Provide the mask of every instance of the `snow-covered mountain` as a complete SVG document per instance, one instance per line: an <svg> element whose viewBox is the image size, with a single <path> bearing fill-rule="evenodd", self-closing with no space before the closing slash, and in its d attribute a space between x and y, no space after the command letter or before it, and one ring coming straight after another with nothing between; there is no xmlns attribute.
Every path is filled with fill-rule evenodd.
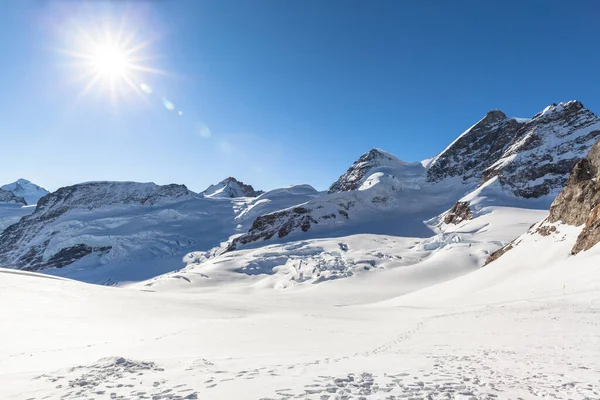
<svg viewBox="0 0 600 400"><path fill-rule="evenodd" d="M206 197L219 198L227 198L250 197L256 197L265 192L262 191L257 191L250 185L245 184L232 177L229 177L215 185L211 185L205 190L201 194Z"/></svg>
<svg viewBox="0 0 600 400"><path fill-rule="evenodd" d="M286 188L266 193L256 198L207 198L192 192L182 185L159 186L152 183L114 182L92 182L61 188L41 199L34 212L0 233L0 264L5 267L50 273L96 283L111 283L143 280L181 267L183 257L192 250L214 248L233 235L248 229L256 212L268 212L306 201L318 193L308 185Z"/></svg>
<svg viewBox="0 0 600 400"><path fill-rule="evenodd" d="M17 196L24 198L28 205L32 205L36 204L38 200L50 192L41 187L25 179L19 179L12 183L2 186L1 189L7 190L13 192Z"/></svg>
<svg viewBox="0 0 600 400"><path fill-rule="evenodd" d="M559 196L552 198L562 170L596 132L580 117L563 137L541 120L522 139L538 145L507 144L498 151L505 161L494 160L494 145L477 147L490 157L477 158L477 150L453 151L457 157L472 155L482 162L452 176L459 168L448 167L448 175L435 177L425 167L454 159L448 155L428 163L408 164L376 148L363 156L324 194L305 184L279 189L254 197L228 198L198 196L180 185L98 182L63 188L41 200L34 213L8 228L0 238L0 256L17 266L102 284L151 278L119 288L107 288L32 272L0 269L0 323L10 329L0 329L0 358L0 385L3 399L159 398L164 399L402 399L528 399L543 398L588 400L600 398L600 354L594 345L600 341L600 185L600 140L587 148L585 157L576 162ZM183 269L155 276L181 264ZM210 249L234 233L232 240ZM516 120L506 125L532 123ZM524 153L539 163L529 163Z"/></svg>
<svg viewBox="0 0 600 400"><path fill-rule="evenodd" d="M600 118L587 109L578 100L549 106L529 120L510 118L500 111L491 111L481 120L464 133L428 165L428 181L437 182L449 177L459 177L465 181L482 183L497 175L500 183L508 190L520 197L533 198L549 195L556 196L563 186L569 173L577 161L584 157L591 147L600 136Z"/></svg>
<svg viewBox="0 0 600 400"><path fill-rule="evenodd" d="M329 188L328 193L305 204L258 217L247 233L233 240L230 250L267 240L289 240L304 231L307 238L360 232L367 233L406 234L410 232L415 236L426 234L422 221L431 218L450 207L453 203L477 187L493 180L508 194L514 197L543 199L536 203L545 209L565 184L569 171L585 155L600 136L600 119L576 100L549 106L530 119L510 118L500 111L492 111L461 135L436 157L421 163L407 163L380 149L374 149L364 154Z"/></svg>
<svg viewBox="0 0 600 400"><path fill-rule="evenodd" d="M151 184L104 182L89 183L63 188L41 199L35 211L0 234L0 264L13 268L46 271L50 273L95 282L113 283L144 279L179 268L182 262L197 264L226 253L269 245L283 245L299 240L329 239L357 235L379 235L408 238L428 248L447 242L449 235L440 237L440 230L450 232L487 214L491 206L503 206L511 209L546 210L566 180L570 168L586 154L600 134L600 120L576 101L550 106L530 119L509 118L500 111L491 111L437 156L427 162L405 162L378 148L364 154L325 192L318 192L308 185L298 185L262 193L233 178L228 178L198 195L179 185L158 186ZM502 236L485 250L492 252L504 244L506 237Z"/></svg>

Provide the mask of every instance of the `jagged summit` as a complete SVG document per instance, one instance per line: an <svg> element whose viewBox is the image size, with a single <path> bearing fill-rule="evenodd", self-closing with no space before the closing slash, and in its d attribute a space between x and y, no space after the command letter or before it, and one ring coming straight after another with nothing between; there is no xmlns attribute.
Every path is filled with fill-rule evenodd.
<svg viewBox="0 0 600 400"><path fill-rule="evenodd" d="M264 193L263 191L257 191L250 185L245 184L233 177L228 177L217 184L209 186L206 190L201 193L204 197L215 198L226 198L249 197L256 197Z"/></svg>
<svg viewBox="0 0 600 400"><path fill-rule="evenodd" d="M27 203L31 205L36 204L39 199L49 193L47 190L37 185L26 179L21 178L14 182L3 186L0 188L6 190L13 192L16 196L24 198Z"/></svg>
<svg viewBox="0 0 600 400"><path fill-rule="evenodd" d="M413 187L416 181L423 181L425 174L425 169L420 162L404 162L392 154L377 148L373 148L368 152L364 154L350 166L350 168L335 182L328 188L328 193L346 192L347 191L358 190L367 179L373 174L377 172L382 172L396 177L399 181Z"/></svg>
<svg viewBox="0 0 600 400"><path fill-rule="evenodd" d="M428 182L438 182L450 177L460 177L463 181L480 184L496 176L501 184L516 195L522 197L538 197L557 194L564 184L570 171L578 160L582 159L600 135L600 118L585 108L581 102L576 100L562 103L550 105L530 119L520 119L507 117L503 112L496 110L489 111L485 117L466 131L428 164L427 178Z"/></svg>
<svg viewBox="0 0 600 400"><path fill-rule="evenodd" d="M479 181L484 170L493 164L499 157L515 136L522 124L515 119L507 117L501 110L490 110L485 117L469 128L429 163L427 178L428 182L437 182L450 177L461 177L466 181Z"/></svg>

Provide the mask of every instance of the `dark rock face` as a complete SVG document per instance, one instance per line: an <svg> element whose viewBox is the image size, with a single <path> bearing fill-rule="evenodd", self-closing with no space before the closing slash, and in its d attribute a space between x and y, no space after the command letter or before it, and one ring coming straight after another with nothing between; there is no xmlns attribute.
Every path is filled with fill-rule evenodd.
<svg viewBox="0 0 600 400"><path fill-rule="evenodd" d="M544 112L538 114L518 131L514 142L507 149L500 160L491 167L486 170L482 176L484 180L497 176L502 184L512 190L516 195L527 198L533 198L558 192L564 187L570 172L578 161L583 158L594 144L600 137L600 118L596 116L577 100L548 107Z"/></svg>
<svg viewBox="0 0 600 400"><path fill-rule="evenodd" d="M527 233L531 234L538 234L542 236L549 236L559 232L553 223L560 222L575 226L584 225L571 251L573 255L589 249L600 242L600 139L592 148L584 159L579 160L575 165L568 178L566 185L560 194L555 199L550 209L549 217L540 223L533 226ZM493 261L512 248L514 244L512 243L491 254L486 261L486 265Z"/></svg>
<svg viewBox="0 0 600 400"><path fill-rule="evenodd" d="M561 221L568 224L578 226L585 224L572 250L573 254L589 249L600 241L600 141L598 141L586 157L578 162L573 169L565 187L552 204L548 221L553 222Z"/></svg>
<svg viewBox="0 0 600 400"><path fill-rule="evenodd" d="M449 210L444 219L444 223L449 224L458 224L465 220L471 220L473 216L472 212L470 208L469 202L461 201L457 201L453 207Z"/></svg>
<svg viewBox="0 0 600 400"><path fill-rule="evenodd" d="M257 197L264 193L264 191L256 190L250 185L244 183L232 177L229 177L215 185L212 185L200 194L209 197L216 194L219 197L235 198L240 197Z"/></svg>
<svg viewBox="0 0 600 400"><path fill-rule="evenodd" d="M51 257L48 261L44 263L38 269L53 268L61 268L70 264L90 254L95 253L103 254L109 252L112 246L106 246L92 247L85 244L79 244L67 248L63 248Z"/></svg>
<svg viewBox="0 0 600 400"><path fill-rule="evenodd" d="M238 246L262 240L268 240L274 237L283 238L299 228L303 232L310 230L313 225L317 225L321 222L328 222L332 220L339 219L345 220L349 219L349 215L348 211L354 206L353 202L336 204L340 207L336 212L321 213L322 206L318 206L314 209L302 206L300 206L260 216L254 221L248 232L234 239L229 246L227 251L235 250Z"/></svg>
<svg viewBox="0 0 600 400"><path fill-rule="evenodd" d="M18 203L23 205L27 205L27 203L24 198L16 196L13 192L1 189L0 190L0 203Z"/></svg>
<svg viewBox="0 0 600 400"><path fill-rule="evenodd" d="M357 190L360 186L362 180L370 170L386 162L395 162L394 158L379 149L373 149L364 154L356 161L352 165L337 181L332 184L328 190L328 193L346 192L347 191Z"/></svg>
<svg viewBox="0 0 600 400"><path fill-rule="evenodd" d="M486 260L484 264L484 266L496 260L502 256L504 254L509 251L513 248L513 242L512 242L501 248L490 254L490 255Z"/></svg>
<svg viewBox="0 0 600 400"><path fill-rule="evenodd" d="M308 231L312 224L318 224L317 220L313 218L310 214L312 210L304 207L294 207L294 208L260 216L255 220L247 233L235 239L229 247L229 250L234 250L238 244L245 244L261 240L267 240L271 238L276 234L278 238L285 237L296 228L300 228L304 232ZM336 218L336 214L332 214L328 217Z"/></svg>
<svg viewBox="0 0 600 400"><path fill-rule="evenodd" d="M597 205L591 212L582 231L578 237L576 242L572 250L572 254L576 254L582 251L588 250L600 242L600 205Z"/></svg>
<svg viewBox="0 0 600 400"><path fill-rule="evenodd" d="M111 248L106 246L90 246L85 244L69 245L61 248L60 244L54 244L52 248L59 248L55 254L44 255L55 233L44 231L46 227L63 215L72 210L82 210L91 211L99 208L116 205L133 205L148 206L182 200L193 195L184 185L170 185L160 186L153 184L126 182L92 182L62 188L41 198L38 202L36 209L32 214L22 218L19 222L6 228L0 235L0 265L7 268L22 269L34 271L51 267L63 267L94 252L107 253Z"/></svg>
<svg viewBox="0 0 600 400"><path fill-rule="evenodd" d="M570 225L578 226L585 223L591 211L600 202L600 189L597 181L595 180L598 169L590 160L586 158L578 162L575 166L572 173L568 179L567 184L563 190L556 198L551 207L548 219L550 223L561 221Z"/></svg>
<svg viewBox="0 0 600 400"><path fill-rule="evenodd" d="M492 111L438 156L431 164L428 171L428 181L437 182L449 177L461 177L466 181L480 179L483 183L497 176L500 183L518 196L528 198L535 198L557 192L564 186L569 173L577 162L586 155L588 151L600 136L600 119L576 100L548 107L530 120L521 122L507 117L499 111Z"/></svg>
<svg viewBox="0 0 600 400"><path fill-rule="evenodd" d="M504 152L517 135L517 131L524 125L516 120L508 117L501 111L493 110L461 136L434 160L430 166L427 175L428 182L437 182L449 177L462 177L463 180L480 179L482 173L495 162L501 158Z"/></svg>

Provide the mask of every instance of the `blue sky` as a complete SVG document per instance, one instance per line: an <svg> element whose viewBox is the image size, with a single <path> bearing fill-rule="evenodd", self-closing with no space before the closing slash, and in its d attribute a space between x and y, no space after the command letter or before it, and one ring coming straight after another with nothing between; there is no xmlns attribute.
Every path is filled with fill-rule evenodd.
<svg viewBox="0 0 600 400"><path fill-rule="evenodd" d="M0 15L0 147L1 155L0 183L24 177L52 190L64 185L93 180L125 180L184 183L196 191L231 175L264 190L296 183L309 183L320 189L326 188L361 154L373 147L383 148L410 162L432 157L489 110L500 109L512 116L530 117L550 103L578 99L594 112L600 113L600 57L597 26L600 15L600 3L593 1L374 1L212 1L88 2L23 1L3 3ZM108 21L112 29L124 21L124 32L137 32L135 41L151 41L143 50L144 65L167 73L141 73L135 76L135 84L146 83L153 93L136 93L123 84L117 101L99 86L81 96L86 81L73 79L84 72L64 50L81 51L77 27L90 30ZM174 103L174 110L164 108L163 97Z"/></svg>

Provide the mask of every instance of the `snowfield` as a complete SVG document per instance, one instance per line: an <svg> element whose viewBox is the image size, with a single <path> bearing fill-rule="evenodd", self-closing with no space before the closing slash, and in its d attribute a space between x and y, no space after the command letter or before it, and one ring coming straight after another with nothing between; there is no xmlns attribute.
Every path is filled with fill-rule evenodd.
<svg viewBox="0 0 600 400"><path fill-rule="evenodd" d="M16 204L0 204L0 263L16 269L0 269L0 399L74 399L441 400L557 399L600 400L600 246L596 232L600 223L598 175L599 147L590 148L600 134L600 119L576 101L551 106L530 120L517 120L493 110L438 156L420 163L406 163L379 148L364 154L324 193L305 184L263 192L230 177L197 195L181 185L123 182L94 182L62 188L40 199L36 210ZM587 251L571 254L582 229ZM567 185L549 212L550 203L566 181ZM22 216L18 224L2 227Z"/></svg>
<svg viewBox="0 0 600 400"><path fill-rule="evenodd" d="M490 265L479 267L488 254L527 230L529 226L547 216L545 211L488 204L484 189L474 201L479 208L474 219L454 226L438 221L427 222L438 233L430 238L404 238L371 234L283 243L209 256L192 252L186 269L123 288L97 286L45 275L0 269L0 326L0 340L7 345L0 349L0 391L3 399L339 399L600 399L600 248L570 257L570 249L580 228L562 225L550 236L524 233L520 244Z"/></svg>
<svg viewBox="0 0 600 400"><path fill-rule="evenodd" d="M235 290L209 291L205 293L155 292L95 286L36 274L4 270L0 271L1 321L0 341L9 344L0 350L0 386L5 399L155 398L266 399L399 399L403 398L442 399L516 399L521 398L596 399L600 397L600 319L600 270L598 249L574 258L563 254L569 243L564 243L540 260L535 253L517 253L463 277L402 296L406 289L400 280L388 284L382 297L379 285L357 282L353 297L346 293L350 279L330 282L297 291L253 290L251 295ZM561 242L554 237L535 238L538 247L547 248ZM399 296L393 296L392 284L397 283Z"/></svg>

